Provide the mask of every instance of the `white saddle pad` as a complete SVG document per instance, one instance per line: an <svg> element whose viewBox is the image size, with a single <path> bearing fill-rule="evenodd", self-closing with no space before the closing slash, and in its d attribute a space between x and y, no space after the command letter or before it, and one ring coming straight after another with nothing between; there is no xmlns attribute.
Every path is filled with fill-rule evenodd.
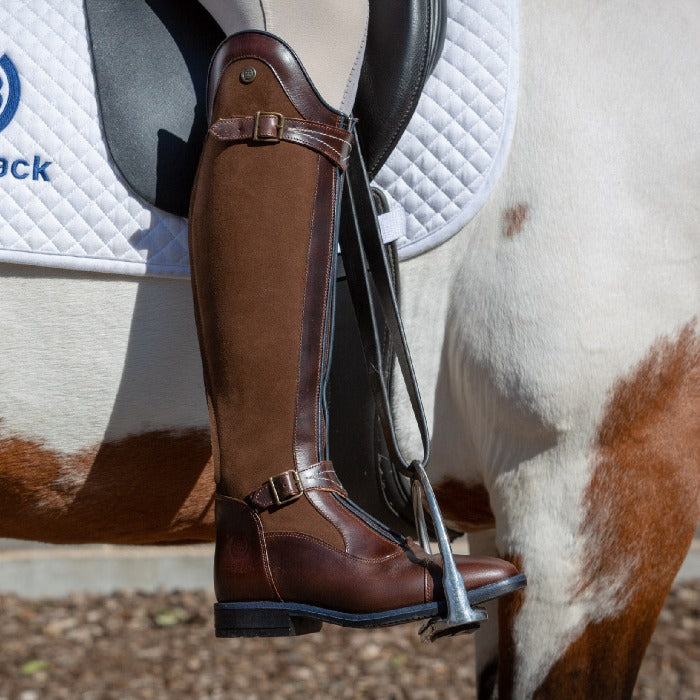
<svg viewBox="0 0 700 700"><path fill-rule="evenodd" d="M518 59L518 0L448 0L448 19L445 48L433 74L427 81L416 111L405 133L375 180L387 192L392 208L400 212L400 225L396 224L396 213L392 211L392 238L396 238L401 259L409 258L428 251L457 233L480 209L498 178L507 159L514 129L517 106Z"/></svg>
<svg viewBox="0 0 700 700"><path fill-rule="evenodd" d="M141 200L124 182L109 155L102 134L82 0L2 0L0 10L0 261L121 274L183 277L188 275L186 220L165 213ZM480 209L507 156L514 123L517 88L517 0L450 0L445 52L427 85L412 122L377 179L392 201L393 234L404 258L424 252L455 233Z"/></svg>

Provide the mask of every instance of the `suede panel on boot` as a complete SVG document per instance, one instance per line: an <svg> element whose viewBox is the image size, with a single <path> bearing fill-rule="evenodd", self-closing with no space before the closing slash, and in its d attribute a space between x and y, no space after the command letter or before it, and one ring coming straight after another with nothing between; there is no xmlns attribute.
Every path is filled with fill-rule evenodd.
<svg viewBox="0 0 700 700"><path fill-rule="evenodd" d="M218 434L222 490L232 495L248 493L267 477L294 467L294 442L296 395L310 222L313 209L313 191L309 193L306 181L315 179L319 155L291 144L223 147L208 138L203 157L206 176L197 182L197 190L207 193L196 199L193 229L202 233L192 239L194 273L197 279L198 302L209 310L200 324L204 344L226 349L206 355L209 383L217 388L211 399L218 426ZM275 184L271 186L269 172L275 171ZM284 337L284 351L275 348ZM209 261L201 269L197 262L204 260ZM275 264L275 258L283 258L284 264Z"/></svg>

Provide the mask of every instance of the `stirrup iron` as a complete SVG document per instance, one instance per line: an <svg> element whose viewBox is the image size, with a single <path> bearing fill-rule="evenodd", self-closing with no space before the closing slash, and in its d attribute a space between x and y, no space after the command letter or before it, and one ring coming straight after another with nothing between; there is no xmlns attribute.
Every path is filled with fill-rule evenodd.
<svg viewBox="0 0 700 700"><path fill-rule="evenodd" d="M410 464L415 473L412 483L412 492L414 499L414 510L417 514L417 525L422 547L424 536L427 542L427 530L422 500L426 501L431 515L443 564L443 587L445 594L447 609L445 617L436 617L429 620L421 627L419 634L424 642L431 642L442 637L472 632L479 628L481 622L487 620L487 612L482 608L471 606L462 578L456 566L445 526L434 493L423 465L417 460ZM420 496L420 501L417 508L416 500Z"/></svg>

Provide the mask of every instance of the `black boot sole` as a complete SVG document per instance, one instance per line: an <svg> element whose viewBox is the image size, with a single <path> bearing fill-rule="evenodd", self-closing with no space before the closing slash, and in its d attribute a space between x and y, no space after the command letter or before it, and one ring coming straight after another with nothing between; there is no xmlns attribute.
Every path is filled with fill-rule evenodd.
<svg viewBox="0 0 700 700"><path fill-rule="evenodd" d="M218 602L214 606L216 636L224 638L237 637L278 637L295 636L320 631L324 622L345 627L370 628L389 626L443 616L447 613L445 601L440 601L373 613L348 613L300 603L268 602ZM469 602L473 606L509 594L526 586L525 574L519 574L508 579L468 591Z"/></svg>

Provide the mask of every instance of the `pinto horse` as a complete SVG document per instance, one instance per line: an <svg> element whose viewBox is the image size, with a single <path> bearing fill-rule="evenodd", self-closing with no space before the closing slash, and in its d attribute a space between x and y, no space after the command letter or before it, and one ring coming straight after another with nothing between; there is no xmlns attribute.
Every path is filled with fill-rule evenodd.
<svg viewBox="0 0 700 700"><path fill-rule="evenodd" d="M527 2L522 6L522 66L519 116L509 163L486 205L460 234L430 253L402 263L401 284L404 319L433 433L432 478L450 526L469 534L471 550L510 557L528 574L529 588L500 602L478 638L480 697L628 698L657 616L698 524L700 499L700 337L698 333L700 232L697 194L700 190L700 11L695 0L588 3ZM213 539L213 480L207 419L188 282L106 276L6 265L0 268L0 536L57 542L163 543ZM414 443L406 403L398 395L396 409L406 447Z"/></svg>

